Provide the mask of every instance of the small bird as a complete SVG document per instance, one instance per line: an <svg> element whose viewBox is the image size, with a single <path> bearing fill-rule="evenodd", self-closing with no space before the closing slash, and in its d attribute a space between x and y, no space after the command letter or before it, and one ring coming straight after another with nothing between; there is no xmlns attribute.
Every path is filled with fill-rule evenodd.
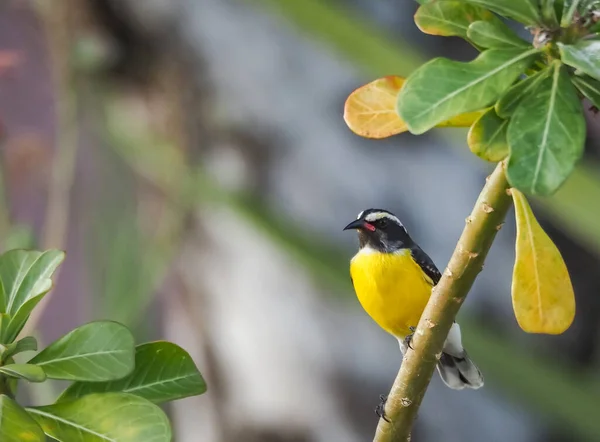
<svg viewBox="0 0 600 442"><path fill-rule="evenodd" d="M378 209L369 209L360 213L356 219L346 226L343 230L358 230L359 250L351 260L350 273L355 292L363 308L380 327L398 339L403 356L410 345L410 341L431 294L433 288L439 281L442 276L431 259L412 239L399 219L389 211ZM483 377L479 369L468 356L462 345L461 332L458 323L454 322L443 347L443 352L437 365L437 369L444 383L450 388L459 390L465 388L478 389L484 385Z"/></svg>

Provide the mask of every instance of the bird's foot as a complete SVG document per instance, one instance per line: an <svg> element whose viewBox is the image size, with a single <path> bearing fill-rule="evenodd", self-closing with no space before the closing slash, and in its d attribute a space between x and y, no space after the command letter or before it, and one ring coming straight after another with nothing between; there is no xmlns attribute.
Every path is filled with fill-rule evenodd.
<svg viewBox="0 0 600 442"><path fill-rule="evenodd" d="M411 344L412 343L412 339L416 330L416 328L411 326L409 329L411 332L410 334L405 337L404 342L405 345L412 350L414 350Z"/></svg>
<svg viewBox="0 0 600 442"><path fill-rule="evenodd" d="M385 407L387 400L387 396L385 395L380 395L379 398L380 398L380 402L375 409L376 414L382 419L389 423L390 423L390 421L386 416L385 411Z"/></svg>

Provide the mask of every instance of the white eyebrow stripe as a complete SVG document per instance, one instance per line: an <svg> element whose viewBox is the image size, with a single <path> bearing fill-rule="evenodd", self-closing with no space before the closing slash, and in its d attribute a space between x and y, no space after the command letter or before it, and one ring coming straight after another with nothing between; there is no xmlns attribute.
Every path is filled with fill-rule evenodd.
<svg viewBox="0 0 600 442"><path fill-rule="evenodd" d="M369 222L373 222L375 221L383 218L387 218L401 226L404 226L401 222L397 217L386 212L374 212L376 213L371 213L366 216L365 221Z"/></svg>

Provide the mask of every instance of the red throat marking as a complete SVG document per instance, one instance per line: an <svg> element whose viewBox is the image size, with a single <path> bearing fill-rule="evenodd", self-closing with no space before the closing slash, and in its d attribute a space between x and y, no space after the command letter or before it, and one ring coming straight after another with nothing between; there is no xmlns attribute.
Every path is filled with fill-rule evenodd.
<svg viewBox="0 0 600 442"><path fill-rule="evenodd" d="M370 231L373 232L376 230L375 226L369 223L365 222L364 225L365 228Z"/></svg>

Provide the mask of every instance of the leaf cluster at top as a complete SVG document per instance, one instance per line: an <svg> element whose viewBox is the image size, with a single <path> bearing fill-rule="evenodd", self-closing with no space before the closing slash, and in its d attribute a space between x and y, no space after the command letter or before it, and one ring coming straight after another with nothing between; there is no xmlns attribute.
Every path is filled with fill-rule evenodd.
<svg viewBox="0 0 600 442"><path fill-rule="evenodd" d="M540 195L552 195L568 177L583 154L586 130L582 99L587 98L595 108L600 105L600 0L436 0L423 1L415 15L415 23L423 32L434 35L457 36L466 40L482 53L475 60L466 63L440 58L433 59L416 70L407 78L397 96L396 109L398 115L411 133L421 134L461 114L478 111L482 113L471 127L468 140L472 152L487 160L498 161L507 158L507 178L512 186L526 193ZM514 30L513 22L520 22L531 34L531 39L522 39Z"/></svg>

